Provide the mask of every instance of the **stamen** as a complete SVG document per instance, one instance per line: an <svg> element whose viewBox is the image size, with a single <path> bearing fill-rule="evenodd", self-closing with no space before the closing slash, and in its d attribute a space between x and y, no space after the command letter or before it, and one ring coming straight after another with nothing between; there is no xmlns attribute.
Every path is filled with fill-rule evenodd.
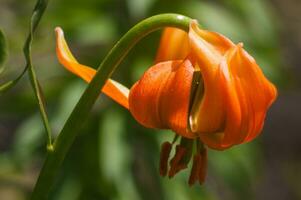
<svg viewBox="0 0 301 200"><path fill-rule="evenodd" d="M199 182L201 185L205 182L207 171L207 166L208 162L207 157L207 149L205 148L204 147L201 153L201 167L199 173Z"/></svg>
<svg viewBox="0 0 301 200"><path fill-rule="evenodd" d="M160 161L160 168L159 166L160 171L160 175L164 177L165 176L167 175L168 165L169 156L171 151L172 145L172 144L168 142L164 142L161 146Z"/></svg>
<svg viewBox="0 0 301 200"><path fill-rule="evenodd" d="M193 165L191 171L191 172L188 183L189 183L189 186L191 186L199 179L199 175L201 170L201 167L202 159L200 154L196 154L195 156L194 154L193 161Z"/></svg>
<svg viewBox="0 0 301 200"><path fill-rule="evenodd" d="M181 170L187 168L187 164L182 162L181 162L185 155L186 151L186 150L183 146L179 145L177 145L176 148L176 153L172 160L170 162L170 167L171 165L169 172L169 178L171 178L177 173Z"/></svg>
<svg viewBox="0 0 301 200"><path fill-rule="evenodd" d="M207 169L207 150L201 141L197 140L196 150L196 154L194 156L193 161L193 165L191 171L191 172L188 183L191 187L197 181L202 185L204 182L206 177Z"/></svg>

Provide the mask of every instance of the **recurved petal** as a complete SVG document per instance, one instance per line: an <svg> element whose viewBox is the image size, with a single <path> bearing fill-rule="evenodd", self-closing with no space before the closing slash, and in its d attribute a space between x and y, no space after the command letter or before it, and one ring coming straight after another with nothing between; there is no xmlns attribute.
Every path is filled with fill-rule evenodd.
<svg viewBox="0 0 301 200"><path fill-rule="evenodd" d="M190 24L189 37L191 52L191 59L195 68L201 70L204 87L204 94L202 99L197 100L202 102L192 110L191 121L191 125L192 131L202 134L213 133L219 133L223 131L225 120L225 113L226 111L224 94L220 87L224 87L223 83L218 75L220 68L220 64L224 59L225 54L235 45L228 39L220 34L200 29L196 21L194 21ZM217 138L220 138L220 133Z"/></svg>
<svg viewBox="0 0 301 200"><path fill-rule="evenodd" d="M223 132L217 133L200 134L202 141L212 148L222 150L230 147L234 145L249 141L255 138L261 131L267 111L272 102L275 100L277 93L276 89L273 84L268 81L255 61L246 51L242 49L242 44L240 44L230 49L219 66L219 72L216 77L217 77L216 81L220 86L219 90L223 92L225 112L224 118L225 119Z"/></svg>
<svg viewBox="0 0 301 200"><path fill-rule="evenodd" d="M228 130L225 130L225 135L228 137L227 141L233 140L234 144L238 144L240 143L249 141L255 138L261 131L263 126L266 113L268 109L271 104L275 99L277 94L276 89L273 84L269 82L262 72L260 68L256 63L254 59L242 48L242 44L238 44L234 49L232 54L229 54L227 61L229 70L232 75L232 84L235 86L237 95L239 99L239 103L241 112L241 123L240 128L236 134L236 135L230 132L226 132ZM227 115L231 115L230 111Z"/></svg>
<svg viewBox="0 0 301 200"><path fill-rule="evenodd" d="M245 126L242 125L241 130L246 130L247 134L245 138L244 137L244 142L250 141L256 137L261 131L263 126L266 113L271 104L275 101L277 95L277 91L275 87L264 75L262 71L255 61L242 47L242 45L238 45L234 54L232 58L229 58L229 65L233 74L238 78L235 79L236 85L240 84L244 91L247 100L248 110L248 116L244 119L249 121L247 121Z"/></svg>
<svg viewBox="0 0 301 200"><path fill-rule="evenodd" d="M65 40L64 35L64 34L61 28L57 27L55 30L56 34L56 51L59 62L68 70L78 76L85 80L86 82L90 82L94 76L96 72L96 70L92 68L78 63L77 61L72 54ZM117 82L110 79L106 82L106 83L102 89L103 94L104 93L115 101L120 104L126 108L128 108L128 96L129 90L125 87Z"/></svg>
<svg viewBox="0 0 301 200"><path fill-rule="evenodd" d="M274 100L277 92L275 88L265 77L253 58L247 52L243 50L241 44L236 46L228 39L220 34L199 29L195 20L190 26L189 34L192 62L195 67L200 69L204 83L204 94L198 109L194 108L191 117L193 123L191 123L192 131L200 134L202 141L206 143L209 147L217 149L224 149L243 142L250 141L259 134L262 128L265 116L268 108Z"/></svg>
<svg viewBox="0 0 301 200"><path fill-rule="evenodd" d="M198 24L196 20L193 20L190 25L189 34L189 42L191 50L191 54L193 54L197 59L199 67L202 67L203 73L207 74L208 73L213 72L217 70L217 66L221 61L224 55L230 48L234 46L234 45L229 39L222 35L218 33L200 29Z"/></svg>
<svg viewBox="0 0 301 200"><path fill-rule="evenodd" d="M185 59L189 52L189 47L188 34L184 31L180 29L169 27L165 28L162 34L159 48L158 49L156 58L155 63L166 61L175 60L180 60Z"/></svg>
<svg viewBox="0 0 301 200"><path fill-rule="evenodd" d="M194 69L189 60L184 61L178 60L176 61L169 61L158 63L147 70L139 81L134 84L130 91L129 100L129 104L130 110L135 119L143 125L150 128L163 128L170 129L183 136L189 138L193 138L196 136L189 132L187 127L188 123L189 102L192 79Z"/></svg>
<svg viewBox="0 0 301 200"><path fill-rule="evenodd" d="M245 137L246 133L241 131L241 125L243 120L242 117L242 109L241 100L243 103L244 99L239 95L235 82L237 77L232 72L227 59L230 56L236 51L236 47L232 47L227 53L221 63L219 67L219 71L218 78L221 83L221 87L220 89L223 93L225 109L225 118L224 133L224 137L222 138L221 145L223 148L227 148L234 145L234 144L238 144L241 139Z"/></svg>

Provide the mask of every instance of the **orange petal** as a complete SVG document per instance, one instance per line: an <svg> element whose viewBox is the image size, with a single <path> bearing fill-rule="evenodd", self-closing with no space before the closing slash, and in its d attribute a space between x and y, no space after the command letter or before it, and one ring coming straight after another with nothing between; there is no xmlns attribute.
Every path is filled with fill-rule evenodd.
<svg viewBox="0 0 301 200"><path fill-rule="evenodd" d="M267 110L276 97L276 88L266 79L261 70L254 60L247 52L242 49L242 44L238 44L229 55L227 59L227 68L231 77L228 81L228 85L233 88L237 101L235 106L240 114L240 121L237 119L230 119L235 114L233 104L233 99L230 99L230 95L228 95L227 107L228 105L227 118L228 122L225 128L225 137L222 145L233 144L237 144L254 139L261 131Z"/></svg>
<svg viewBox="0 0 301 200"><path fill-rule="evenodd" d="M198 62L199 67L201 67L205 77L210 77L211 72L216 72L218 65L222 59L224 55L230 48L234 46L234 45L229 39L218 33L200 29L196 20L193 20L190 25L189 34L189 42L191 50L191 54L195 56Z"/></svg>
<svg viewBox="0 0 301 200"><path fill-rule="evenodd" d="M205 30L199 29L197 22L193 21L190 26L189 34L189 38L191 50L191 55L193 64L195 68L199 68L202 74L202 78L204 82L204 90L205 92L202 99L196 99L193 101L203 101L199 104L199 107L192 110L191 121L191 128L193 132L204 133L211 133L215 132L217 133L222 131L225 118L225 109L223 95L220 89L221 85L217 80L219 65L223 58L225 53L234 45L230 40L223 36L217 33L211 32Z"/></svg>
<svg viewBox="0 0 301 200"><path fill-rule="evenodd" d="M103 85L102 92L108 96L116 102L123 106L124 108L129 109L129 104L128 99L129 93L129 89L124 86L121 84L109 78L104 86Z"/></svg>
<svg viewBox="0 0 301 200"><path fill-rule="evenodd" d="M253 58L247 52L242 49L242 43L236 46L227 38L219 34L199 29L196 22L192 22L190 27L189 36L191 51L191 60L194 66L200 69L204 83L204 94L202 99L193 101L201 101L199 108L193 108L191 119L191 130L199 134L202 141L211 148L222 150L230 147L234 145L249 141L255 138L261 131L267 110L276 97L276 89L265 77Z"/></svg>
<svg viewBox="0 0 301 200"><path fill-rule="evenodd" d="M188 34L184 31L180 29L169 27L164 29L161 39L159 49L158 49L156 58L155 63L172 60L180 60L185 59L189 52L189 47Z"/></svg>
<svg viewBox="0 0 301 200"><path fill-rule="evenodd" d="M225 121L224 130L220 137L214 137L216 134L202 134L201 137L202 141L212 148L218 149L220 150L228 148L234 145L249 141L255 138L261 131L267 110L276 97L277 93L276 88L266 79L261 70L252 57L247 52L242 49L242 45L240 44L231 49L226 55L224 60L220 64L218 77L216 81L220 83L220 89L223 93L225 109Z"/></svg>
<svg viewBox="0 0 301 200"><path fill-rule="evenodd" d="M229 62L229 65L233 74L238 78L235 79L236 85L240 84L244 91L248 103L246 104L249 106L248 110L249 120L247 125L241 127L242 130L248 132L244 139L245 142L249 141L253 139L260 133L263 126L264 121L266 113L271 104L275 100L277 95L277 91L275 87L272 83L268 81L255 61L246 51L242 49L241 45L238 45L237 49L235 53Z"/></svg>
<svg viewBox="0 0 301 200"><path fill-rule="evenodd" d="M55 29L57 41L56 44L56 48L57 56L59 61L66 69L85 80L86 82L90 82L93 78L96 72L96 70L87 66L78 63L77 61L72 54L64 38L64 36L63 32L61 28L58 27ZM102 89L103 94L104 93L115 101L123 106L128 109L129 108L128 103L128 98L129 90L125 87L117 82L110 79L106 82L106 83Z"/></svg>
<svg viewBox="0 0 301 200"><path fill-rule="evenodd" d="M224 102L225 108L225 119L224 132L224 136L221 141L222 148L227 148L233 145L238 141L241 135L247 135L239 130L242 122L242 117L240 101L234 82L236 77L231 72L227 63L227 56L235 51L235 47L233 47L228 53L220 64L218 78L220 82L221 87L220 89L223 93Z"/></svg>
<svg viewBox="0 0 301 200"><path fill-rule="evenodd" d="M188 121L189 102L192 79L194 68L188 60L184 61L178 60L176 61L170 61L158 63L147 70L139 81L130 89L129 102L130 111L136 120L146 127L153 128L161 128L170 129L183 136L189 138L193 138L196 136L187 130Z"/></svg>

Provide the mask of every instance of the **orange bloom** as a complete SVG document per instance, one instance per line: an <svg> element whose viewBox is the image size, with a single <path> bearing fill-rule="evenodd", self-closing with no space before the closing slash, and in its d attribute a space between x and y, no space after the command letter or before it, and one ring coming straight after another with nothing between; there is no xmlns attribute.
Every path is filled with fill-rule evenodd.
<svg viewBox="0 0 301 200"><path fill-rule="evenodd" d="M170 178L182 169L186 168L188 163L192 156L192 150L193 140L197 143L197 149L193 159L193 165L189 181L190 186L197 181L201 183L205 180L207 157L207 152L204 145L217 150L222 150L238 144L244 143L252 140L261 132L267 110L275 99L277 94L276 88L268 81L255 61L243 48L241 43L236 45L223 35L200 29L196 21L192 21L188 33L176 28L166 28L163 34L156 59L156 64L148 69L141 78L129 90L113 80L109 79L101 91L129 110L135 119L145 127L161 129L170 129L182 137L180 144L176 148L176 153L168 165L169 156L173 143L166 142L162 146L160 165L160 173L164 176L168 173ZM60 62L70 71L88 82L94 77L95 70L86 66L79 64L72 55L64 39L62 30L57 27L57 54Z"/></svg>

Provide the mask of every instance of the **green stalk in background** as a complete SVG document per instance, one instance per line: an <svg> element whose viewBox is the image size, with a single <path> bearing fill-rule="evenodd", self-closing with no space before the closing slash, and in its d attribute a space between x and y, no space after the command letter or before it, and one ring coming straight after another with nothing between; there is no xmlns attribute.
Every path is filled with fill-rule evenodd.
<svg viewBox="0 0 301 200"><path fill-rule="evenodd" d="M26 61L26 63L25 72L27 68L28 69L28 73L33 90L37 101L42 119L46 133L47 133L47 148L48 152L53 150L52 141L52 135L50 126L45 106L45 103L43 93L38 80L36 76L35 70L32 64L31 55L31 46L33 38L33 35L42 17L44 12L46 9L48 4L48 0L38 0L32 14L29 33L23 50Z"/></svg>
<svg viewBox="0 0 301 200"><path fill-rule="evenodd" d="M86 89L65 124L61 132L57 138L53 146L53 151L48 151L46 159L39 176L31 198L33 200L43 200L47 199L49 193L52 185L54 184L55 178L64 159L75 138L82 126L98 96L107 79L111 76L114 71L130 50L138 41L150 33L161 28L168 27L176 27L188 32L191 19L185 16L174 14L161 14L145 19L136 25L125 34L117 43L107 55L100 65L95 76Z"/></svg>
<svg viewBox="0 0 301 200"><path fill-rule="evenodd" d="M35 7L34 7L30 22L29 31L26 42L25 42L23 50L24 55L26 62L26 66L18 77L5 83L0 85L0 94L8 90L18 83L18 81L22 78L24 74L28 71L28 73L33 90L37 101L42 119L47 135L47 150L50 151L52 150L52 135L47 114L46 111L45 104L42 91L34 69L32 64L31 55L31 45L33 40L33 36L46 9L48 4L48 0L37 0Z"/></svg>

